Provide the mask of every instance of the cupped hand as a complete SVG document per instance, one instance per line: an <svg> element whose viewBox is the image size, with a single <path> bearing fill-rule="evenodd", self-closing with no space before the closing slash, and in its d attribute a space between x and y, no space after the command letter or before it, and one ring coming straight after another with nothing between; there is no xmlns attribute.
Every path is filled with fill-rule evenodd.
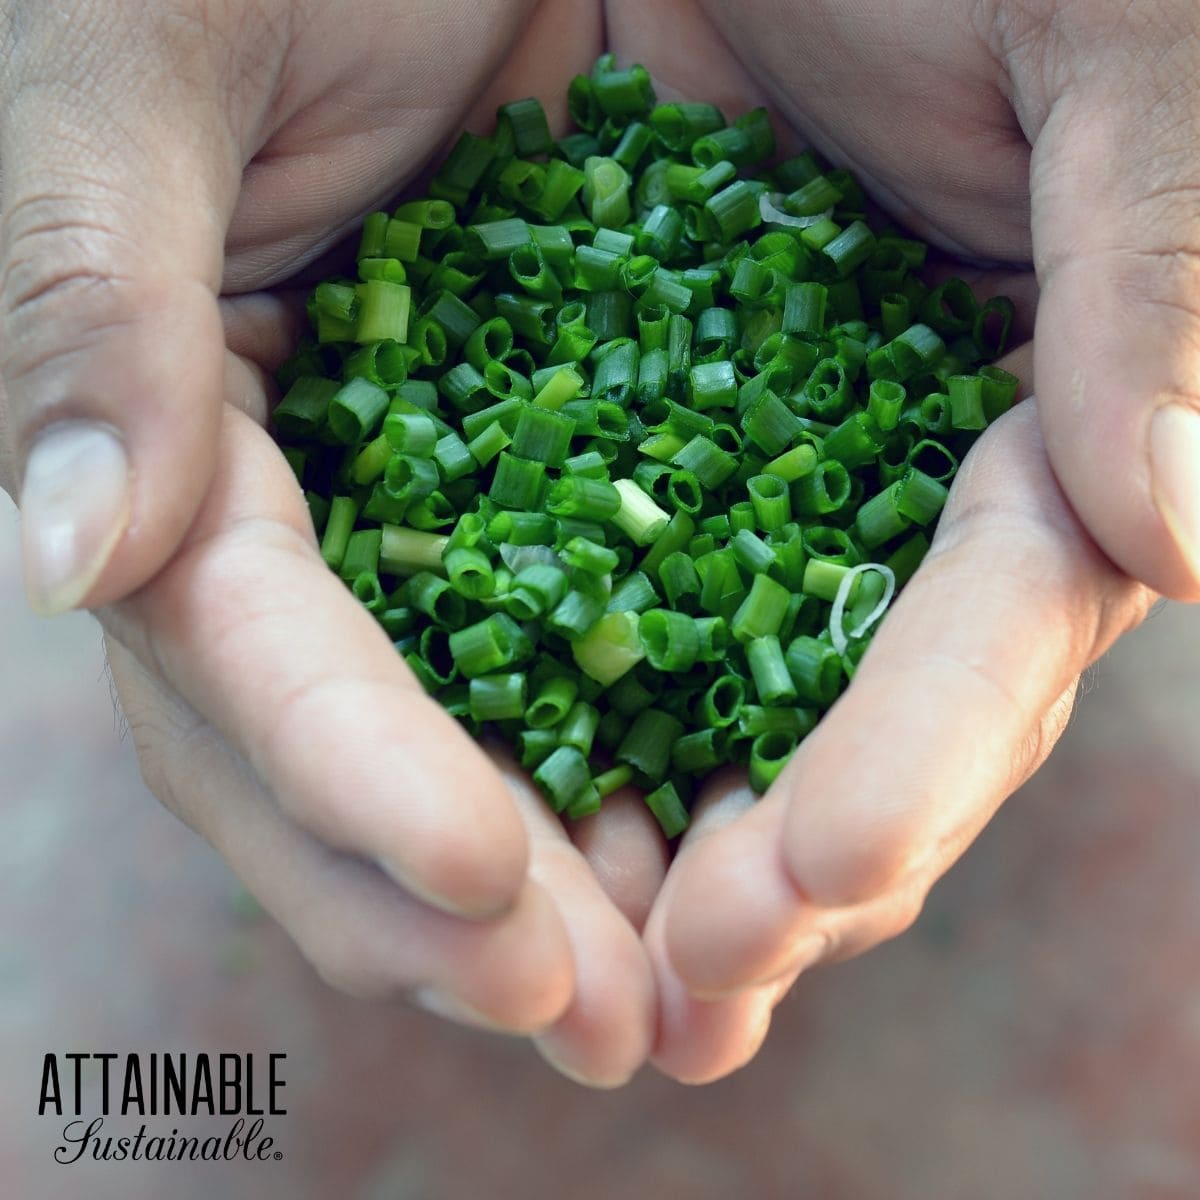
<svg viewBox="0 0 1200 1200"><path fill-rule="evenodd" d="M623 1081L646 1059L656 1023L653 978L637 931L665 869L665 847L645 807L624 796L570 840L511 765L492 761L421 689L382 632L321 562L301 492L265 430L269 374L297 335L287 303L263 290L322 253L419 170L465 120L485 121L501 96L556 94L599 53L600 11L581 23L573 2L333 6L292 0L49 5L11 0L0 5L0 162L2 166L0 480L21 502L27 584L33 605L48 614L81 604L99 611L114 675L147 781L170 808L209 839L328 980L358 996L408 995L445 1016L534 1036L539 1049L565 1072L601 1085Z"/></svg>
<svg viewBox="0 0 1200 1200"><path fill-rule="evenodd" d="M646 926L646 937L658 978L661 1016L654 1060L668 1075L700 1082L726 1074L753 1057L766 1034L771 1011L803 970L862 952L910 928L932 886L971 843L1001 803L1039 767L1067 725L1080 673L1145 616L1156 596L1112 566L1073 514L1052 472L1038 426L1037 402L1029 398L995 424L965 459L926 561L891 607L846 693L805 740L769 793L756 804L740 778L723 779L703 798Z"/></svg>
<svg viewBox="0 0 1200 1200"><path fill-rule="evenodd" d="M711 96L733 111L766 102L784 127L858 173L868 191L987 290L1014 291L1036 315L1035 344L1007 364L1038 392L986 434L964 464L927 560L890 611L846 694L810 736L767 796L756 804L736 774L713 781L677 854L644 933L659 983L660 1027L653 1061L667 1073L688 1082L718 1078L752 1058L767 1032L771 1010L805 968L860 952L910 926L929 890L1008 795L1040 765L1064 728L1080 673L1147 612L1157 590L1181 598L1200 598L1200 316L1194 282L1195 113L1200 105L1192 8L1179 2L1132 6L1049 0L961 4L828 0L728 6L712 0L675 0L654 6L611 0L609 36L617 53L645 61L667 93Z"/></svg>

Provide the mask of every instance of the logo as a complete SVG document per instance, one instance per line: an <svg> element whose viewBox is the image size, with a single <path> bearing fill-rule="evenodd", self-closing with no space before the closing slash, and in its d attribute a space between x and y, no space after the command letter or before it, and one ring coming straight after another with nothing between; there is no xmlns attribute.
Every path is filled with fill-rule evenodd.
<svg viewBox="0 0 1200 1200"><path fill-rule="evenodd" d="M283 1100L285 1054L221 1053L49 1053L44 1054L37 1114L66 1119L52 1154L56 1162L68 1166L84 1159L99 1161L198 1161L264 1163L283 1159L265 1119L287 1115ZM230 1118L226 1132L202 1137L186 1133L188 1119L199 1117Z"/></svg>

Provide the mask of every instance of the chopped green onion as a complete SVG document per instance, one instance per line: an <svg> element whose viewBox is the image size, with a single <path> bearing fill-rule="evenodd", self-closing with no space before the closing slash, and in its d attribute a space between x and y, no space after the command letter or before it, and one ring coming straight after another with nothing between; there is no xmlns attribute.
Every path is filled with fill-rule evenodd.
<svg viewBox="0 0 1200 1200"><path fill-rule="evenodd" d="M521 672L474 678L469 683L469 707L471 715L477 721L496 721L523 717L526 706L526 677Z"/></svg>
<svg viewBox="0 0 1200 1200"><path fill-rule="evenodd" d="M580 669L591 678L604 685L612 684L645 657L645 653L637 634L638 618L634 612L610 612L597 620L587 632L573 642L571 646L573 656Z"/></svg>
<svg viewBox="0 0 1200 1200"><path fill-rule="evenodd" d="M749 781L752 789L760 794L766 791L779 775L794 751L797 743L795 736L783 730L770 730L757 736L752 744L749 763Z"/></svg>
<svg viewBox="0 0 1200 1200"><path fill-rule="evenodd" d="M321 281L308 298L309 331L277 379L283 397L271 419L331 567L378 622L425 689L473 734L493 723L555 809L573 821L595 812L614 790L637 783L668 838L686 828L694 781L726 763L741 764L762 792L852 677L891 598L921 564L959 462L979 432L1016 402L1019 381L993 364L1012 332L1014 307L1001 297L981 304L962 280L926 284L924 244L873 225L867 200L853 176L807 152L767 168L775 142L764 108L726 119L711 103L656 102L647 70L606 54L568 86L567 108L577 128L555 142L541 102L519 98L501 105L492 136L461 135L423 194L364 218L352 277Z"/></svg>
<svg viewBox="0 0 1200 1200"><path fill-rule="evenodd" d="M671 749L684 730L681 722L662 710L651 707L642 710L634 719L616 751L616 759L633 767L637 775L658 783L662 782L670 764Z"/></svg>
<svg viewBox="0 0 1200 1200"><path fill-rule="evenodd" d="M458 669L468 680L523 663L532 653L532 644L517 624L504 614L493 614L484 620L451 633L449 639L449 650Z"/></svg>
<svg viewBox="0 0 1200 1200"><path fill-rule="evenodd" d="M699 653L700 641L695 620L686 614L656 607L642 613L639 621L638 632L649 663L657 670L674 673L687 671L696 661Z"/></svg>
<svg viewBox="0 0 1200 1200"><path fill-rule="evenodd" d="M571 746L559 746L534 771L533 780L555 812L562 812L579 799L591 785L591 773L584 755L577 749Z"/></svg>
<svg viewBox="0 0 1200 1200"><path fill-rule="evenodd" d="M619 479L612 485L620 496L620 506L609 519L637 545L642 546L652 544L668 526L670 518L633 480Z"/></svg>
<svg viewBox="0 0 1200 1200"><path fill-rule="evenodd" d="M645 802L657 820L665 837L670 840L682 834L689 824L689 814L673 783L669 781L648 794L645 798Z"/></svg>

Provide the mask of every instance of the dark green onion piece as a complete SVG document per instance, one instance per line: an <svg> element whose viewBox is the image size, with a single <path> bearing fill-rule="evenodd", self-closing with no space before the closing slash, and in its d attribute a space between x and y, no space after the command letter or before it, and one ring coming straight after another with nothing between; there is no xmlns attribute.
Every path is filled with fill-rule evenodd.
<svg viewBox="0 0 1200 1200"><path fill-rule="evenodd" d="M842 666L840 657L831 645L811 636L796 637L789 645L785 657L786 665L795 686L798 698L804 702L813 704L823 708L829 706L837 696L842 675Z"/></svg>
<svg viewBox="0 0 1200 1200"><path fill-rule="evenodd" d="M545 464L518 457L503 450L498 457L496 471L488 497L499 506L524 511L537 509L544 479Z"/></svg>
<svg viewBox="0 0 1200 1200"><path fill-rule="evenodd" d="M571 709L578 695L578 681L566 676L555 676L542 684L535 692L524 714L526 724L533 729L547 729L559 724Z"/></svg>
<svg viewBox="0 0 1200 1200"><path fill-rule="evenodd" d="M645 796L645 802L657 820L665 837L670 840L682 834L689 824L688 812L673 783L667 782Z"/></svg>
<svg viewBox="0 0 1200 1200"><path fill-rule="evenodd" d="M336 381L306 376L302 376L295 381L273 412L272 420L277 431L285 437L308 438L314 436L325 420L330 402L340 389Z"/></svg>
<svg viewBox="0 0 1200 1200"><path fill-rule="evenodd" d="M750 641L746 647L746 657L758 697L762 704L768 706L793 703L797 697L797 691L791 679L778 638L773 635L766 635Z"/></svg>
<svg viewBox="0 0 1200 1200"><path fill-rule="evenodd" d="M661 710L651 707L643 710L636 716L617 749L615 755L616 759L633 767L637 774L656 783L662 783L670 764L671 747L683 732L683 726L676 718Z"/></svg>
<svg viewBox="0 0 1200 1200"><path fill-rule="evenodd" d="M523 717L526 705L526 677L521 672L475 678L469 684L469 704L471 716L478 721L495 721Z"/></svg>
<svg viewBox="0 0 1200 1200"><path fill-rule="evenodd" d="M900 485L898 481L862 504L855 517L854 530L861 544L867 549L871 550L896 537L910 527L913 519L899 508L898 499Z"/></svg>
<svg viewBox="0 0 1200 1200"><path fill-rule="evenodd" d="M565 573L561 568L543 563L533 563L516 574L505 597L505 604L510 615L519 621L530 621L555 608L564 598L568 589L568 581Z"/></svg>
<svg viewBox="0 0 1200 1200"><path fill-rule="evenodd" d="M549 152L553 144L545 112L539 101L532 97L502 105L497 112L499 123L507 122L512 136L515 153L522 157L536 156Z"/></svg>
<svg viewBox="0 0 1200 1200"><path fill-rule="evenodd" d="M463 676L469 679L485 675L524 662L532 653L533 645L517 624L505 614L493 614L484 620L451 633L449 639L450 652L456 665Z"/></svg>
<svg viewBox="0 0 1200 1200"><path fill-rule="evenodd" d="M795 736L783 730L772 730L761 734L752 742L749 764L749 781L752 789L759 795L766 791L782 771L798 744Z"/></svg>
<svg viewBox="0 0 1200 1200"><path fill-rule="evenodd" d="M695 662L699 653L700 641L695 620L686 614L656 607L642 613L639 622L638 632L649 663L657 670L674 673L687 671Z"/></svg>
<svg viewBox="0 0 1200 1200"><path fill-rule="evenodd" d="M595 707L585 701L579 700L574 703L564 717L557 731L560 744L572 746L585 755L590 754L599 722L599 712Z"/></svg>
<svg viewBox="0 0 1200 1200"><path fill-rule="evenodd" d="M533 774L534 782L555 812L562 813L591 786L591 773L586 759L575 746L559 746L537 768Z"/></svg>
<svg viewBox="0 0 1200 1200"><path fill-rule="evenodd" d="M547 622L549 628L571 641L581 637L593 628L606 611L606 604L597 597L571 589L548 617Z"/></svg>
<svg viewBox="0 0 1200 1200"><path fill-rule="evenodd" d="M557 736L553 730L540 728L525 728L518 736L518 759L523 769L533 772L558 746Z"/></svg>
<svg viewBox="0 0 1200 1200"><path fill-rule="evenodd" d="M614 590L607 607L609 612L634 613L641 613L657 604L659 597L652 583L646 575L639 571L634 571L624 577Z"/></svg>
<svg viewBox="0 0 1200 1200"><path fill-rule="evenodd" d="M686 774L705 775L726 762L726 739L720 730L711 727L686 734L677 741L672 748L671 759L673 768Z"/></svg>
<svg viewBox="0 0 1200 1200"><path fill-rule="evenodd" d="M948 489L940 482L916 468L910 468L895 485L897 489L895 502L897 510L911 521L921 525L928 525L938 517L948 497Z"/></svg>

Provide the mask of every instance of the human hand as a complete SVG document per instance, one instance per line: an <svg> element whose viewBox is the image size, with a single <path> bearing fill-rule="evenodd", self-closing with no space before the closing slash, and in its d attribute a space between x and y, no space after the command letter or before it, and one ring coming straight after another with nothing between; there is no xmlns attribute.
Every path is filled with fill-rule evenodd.
<svg viewBox="0 0 1200 1200"><path fill-rule="evenodd" d="M0 275L4 388L0 390L0 482L21 501L28 590L46 613L84 604L100 613L115 679L147 779L169 807L211 841L327 979L357 995L411 992L434 1009L515 1032L538 1032L538 1045L567 1071L604 1084L623 1080L647 1054L655 1015L652 978L635 930L664 871L662 843L648 812L622 800L570 841L511 770L502 775L451 719L426 698L381 631L322 564L296 481L265 432L268 374L295 338L286 304L260 291L320 254L427 161L475 105L486 114L500 95L564 94L568 78L599 53L599 21L579 23L573 4L358 5L350 23L343 7L304 2L53 5L0 3L0 159L3 175Z"/></svg>
<svg viewBox="0 0 1200 1200"><path fill-rule="evenodd" d="M921 0L901 5L872 0L726 5L714 0L670 0L650 7L612 0L608 24L621 52L654 61L655 74L679 90L709 95L716 80L737 104L767 102L812 145L857 174L866 190L918 235L961 257L1034 269L1039 290L1034 363L1042 431L1055 474L1088 532L1116 564L1157 591L1180 600L1200 600L1200 315L1196 205L1200 63L1195 6L1185 0L1153 0L1135 5L1098 0Z"/></svg>
<svg viewBox="0 0 1200 1200"><path fill-rule="evenodd" d="M929 890L1009 794L1040 765L1065 726L1079 673L1148 610L1155 588L1184 599L1200 596L1200 563L1184 522L1196 509L1200 446L1180 429L1167 441L1150 431L1153 414L1166 398L1195 402L1195 300L1189 295L1188 125L1177 116L1196 100L1191 66L1163 75L1193 44L1178 34L1183 5L1158 4L1131 10L1091 4L884 5L728 6L691 0L648 6L613 0L608 13L612 49L645 62L666 94L709 96L732 112L766 102L797 135L858 172L868 191L952 257L999 262L992 273L959 267L990 290L1010 291L1037 310L1037 349L1008 364L1026 382L1036 376L1039 397L1005 417L975 448L957 482L931 554L884 621L848 693L809 737L769 794L756 804L735 775L719 780L701 802L647 925L646 938L659 981L660 1027L654 1062L685 1081L717 1078L752 1058L766 1033L771 1010L804 967L858 953L910 926ZM1151 445L1182 473L1174 484L1150 481Z"/></svg>

